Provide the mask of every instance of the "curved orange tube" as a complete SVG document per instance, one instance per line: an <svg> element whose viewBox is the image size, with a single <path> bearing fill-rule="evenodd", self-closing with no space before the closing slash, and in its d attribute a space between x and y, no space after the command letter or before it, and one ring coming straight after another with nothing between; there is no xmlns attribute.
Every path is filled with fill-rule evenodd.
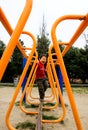
<svg viewBox="0 0 88 130"><path fill-rule="evenodd" d="M11 57L11 55L12 55L15 48L17 44L18 38L19 40L20 34L21 34L25 24L28 18L32 8L32 0L26 0L26 4L23 11L21 16L20 17L16 26L11 36L11 38L5 50L4 51L4 52L0 60L0 80L1 80L7 66ZM5 25L5 20L4 23Z"/></svg>
<svg viewBox="0 0 88 130"><path fill-rule="evenodd" d="M52 27L51 34L53 44L57 57L58 62L60 67L60 69L62 73L63 78L66 88L68 96L71 106L73 114L76 124L76 125L78 129L79 130L83 130L79 115L77 110L76 105L73 94L72 93L72 92L69 80L67 74L63 59L63 57L70 48L72 45L77 39L83 31L88 25L88 14L86 15L69 15L63 16L55 21ZM63 21L64 20L69 20L67 19L71 20L69 19L76 20L82 20L82 21L80 25L71 39L68 43L66 47L65 48L61 54L61 52L58 43L59 43L56 36L56 29L59 23Z"/></svg>

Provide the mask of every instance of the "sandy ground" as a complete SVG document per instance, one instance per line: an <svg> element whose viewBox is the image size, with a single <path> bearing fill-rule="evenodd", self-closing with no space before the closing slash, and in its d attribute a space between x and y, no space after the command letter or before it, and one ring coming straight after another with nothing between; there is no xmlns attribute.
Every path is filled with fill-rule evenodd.
<svg viewBox="0 0 88 130"><path fill-rule="evenodd" d="M63 98L64 96L64 101L66 105L66 115L64 119L64 122L62 123L53 123L55 124L49 123L51 124L44 123L42 124L43 128L43 130L60 130L58 129L63 130L77 130L77 129L73 116L70 105L67 95L66 91L65 93L64 91ZM8 129L5 122L6 110L7 112L8 107L12 97L15 90L15 88L13 87L0 87L0 130L8 130ZM88 130L88 99L87 101L88 97L88 92L87 94L85 93L75 93L75 92L73 93L75 100L76 104L81 121L82 122L83 130ZM16 126L19 122L23 122L28 121L34 123L36 123L37 115L27 115L20 110L19 106L14 105L14 107L11 113L10 120L10 121L12 125L12 126L16 127ZM43 111L43 114L48 115L52 115L58 117L60 117L62 114L62 108L60 105L58 108L48 111ZM33 93L34 97L36 95L38 95L37 88L34 88ZM21 92L20 90L18 97L17 95L17 97L16 102L20 100ZM50 89L48 89L46 93L47 96L50 92ZM30 128L24 129L21 128L20 130L30 130ZM36 111L38 111L38 108L36 108ZM32 111L30 108L29 111Z"/></svg>

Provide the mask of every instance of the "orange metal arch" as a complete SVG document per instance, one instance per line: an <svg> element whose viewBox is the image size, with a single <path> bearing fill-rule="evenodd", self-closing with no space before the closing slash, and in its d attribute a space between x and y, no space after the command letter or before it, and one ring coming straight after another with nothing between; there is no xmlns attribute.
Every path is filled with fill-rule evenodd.
<svg viewBox="0 0 88 130"><path fill-rule="evenodd" d="M36 49L36 40L34 36L30 33L27 32L27 35L28 33L31 37L33 41L33 45L30 55L27 59L27 60L26 64L22 73L18 84L16 88L12 98L8 109L6 115L6 123L9 129L14 130L15 130L12 126L9 119L10 117L11 112L13 107L18 94L21 87L23 81L28 69L31 62L31 61Z"/></svg>
<svg viewBox="0 0 88 130"><path fill-rule="evenodd" d="M58 62L62 73L63 78L66 88L68 96L71 106L73 114L76 124L76 125L78 129L79 130L83 130L82 126L78 112L77 107L76 109L76 104L74 98L74 96L73 96L70 84L67 74L63 59L63 57L70 48L72 45L77 39L83 31L88 25L88 14L86 15L69 15L63 16L55 21L52 27L51 31L51 35L53 44L57 57ZM82 20L82 21L80 25L71 39L64 50L62 51L64 52L61 52L59 46L60 44L57 39L56 34L56 29L59 23L63 21L64 20L69 20L67 19L72 20ZM63 42L62 44L64 44Z"/></svg>
<svg viewBox="0 0 88 130"><path fill-rule="evenodd" d="M4 51L4 52L0 60L0 80L1 80L7 66L11 56L17 44L17 42L19 38L20 34L21 34L25 24L28 18L32 8L32 0L26 0L26 3L23 11L21 15L15 28L13 32L13 34L11 31L12 30L6 29L10 31L9 32L12 33L10 41L9 42L5 50ZM8 22L7 23L9 22L5 20L7 19L4 17L2 10L1 12L1 7L0 9L0 13L3 18L2 23L3 21L4 26L7 28L7 25L4 23ZM0 22L2 18L0 16Z"/></svg>
<svg viewBox="0 0 88 130"><path fill-rule="evenodd" d="M27 61L24 69L21 76L18 84L14 93L8 109L6 115L6 123L9 130L15 130L15 128L11 125L10 120L10 115L14 105L16 99L20 89L25 76L27 72L28 68L32 61L32 59L36 49L36 40L34 36L30 33L25 31L23 33L23 29L26 22L30 14L32 7L33 0L26 0L26 3L22 13L14 30L14 32L4 13L0 6L0 20L3 25L11 37L9 42L0 60L0 81L2 78L4 73L15 48L17 46L23 55L23 56L27 58ZM71 106L73 114L78 130L83 130L83 129L78 112L74 98L74 96L73 96L70 84L66 70L63 59L63 57L81 34L88 25L88 14L84 15L69 15L63 16L56 20L53 25L51 31L51 36L53 44L57 58L57 61L60 67L62 74L63 78L66 88L68 96ZM50 100L45 100L48 101L53 101L55 98L56 102L55 106L49 108L45 107L42 108L48 109L52 109L57 107L58 105L58 95L59 93L61 101L63 112L61 116L61 117L56 120L41 120L42 122L47 123L55 123L59 122L65 118L66 112L64 101L61 93L60 86L58 82L58 80L55 69L55 65L53 61L51 52L52 46L49 50L49 55L47 67L47 73L49 73L48 75L51 86L54 86L54 87L51 87L53 94L53 98ZM56 36L56 29L59 23L65 20L81 20L81 23L72 37L68 43L62 42L58 42L58 40ZM23 48L18 40L19 40L19 38L22 33L29 35L32 38L33 42L33 46L30 53L30 56L27 56L24 49L29 49L30 51L30 48ZM30 80L31 74L29 74L29 77L21 99L20 104L20 108L21 108L23 112L33 114L38 114L38 112L31 112L27 111L22 108L22 102L24 95L27 90L28 85L29 81L31 84L34 83L34 78L33 76L31 82ZM66 45L66 46L62 52L61 53L60 49L59 45L63 44ZM58 94L56 91L56 87L57 85ZM34 66L35 68L36 61L35 59ZM56 85L56 86L55 85L54 82L56 82ZM34 67L33 70L31 71L34 71ZM53 75L52 73L53 70Z"/></svg>

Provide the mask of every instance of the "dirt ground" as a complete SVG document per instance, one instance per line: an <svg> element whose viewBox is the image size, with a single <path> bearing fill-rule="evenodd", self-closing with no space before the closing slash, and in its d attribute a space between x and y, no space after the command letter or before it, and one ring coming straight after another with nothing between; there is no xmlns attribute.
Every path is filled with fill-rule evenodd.
<svg viewBox="0 0 88 130"><path fill-rule="evenodd" d="M68 97L66 92L65 90L63 94L65 105L66 103L66 115L63 122L61 123L54 123L47 124L49 123L44 123L42 124L43 128L43 130L73 130L77 130L77 129L73 116L70 105ZM75 93L75 91L73 91L73 93L75 100L79 115L82 123L83 129L84 130L88 130L88 100L88 91L86 94L85 90L79 91L77 88ZM5 118L8 107L12 97L15 90L15 87L1 87L0 85L0 130L8 130L8 129L5 122ZM24 122L28 121L36 124L37 116L38 115L28 115L24 113L20 110L19 106L14 105L14 107L11 113L10 120L12 126L16 127L19 122ZM43 114L51 116L60 117L62 113L62 108L60 105L58 108L48 111L43 111ZM38 95L38 93L37 88L34 88L32 93L34 96ZM18 97L17 95L17 97L16 102L20 100L21 92L20 90ZM51 91L49 88L46 93L46 95L48 95L52 92ZM24 128L26 129L21 128L20 130L30 130L30 128ZM33 111L30 109L34 109L34 108L30 108L29 111ZM35 107L36 111L38 111L38 108L36 108Z"/></svg>

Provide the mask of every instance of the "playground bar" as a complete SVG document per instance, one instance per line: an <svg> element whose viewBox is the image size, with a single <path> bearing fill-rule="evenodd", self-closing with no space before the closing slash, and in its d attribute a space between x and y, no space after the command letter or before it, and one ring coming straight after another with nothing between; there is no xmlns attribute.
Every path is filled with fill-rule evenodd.
<svg viewBox="0 0 88 130"><path fill-rule="evenodd" d="M11 38L5 50L4 51L4 52L0 60L0 80L1 80L7 66L11 57L11 55L12 55L15 48L17 44L20 34L21 34L25 24L31 11L32 7L32 0L26 0L26 4L22 13L19 19L15 29L14 30L11 36Z"/></svg>
<svg viewBox="0 0 88 130"><path fill-rule="evenodd" d="M72 110L73 114L76 124L78 130L83 130L83 129L78 112L72 91L71 87L66 70L64 63L63 56L68 52L70 48L82 33L84 30L88 25L88 14L84 15L69 15L63 16L56 20L52 27L51 34L53 45L54 50L55 48L55 54L57 58L56 65L57 63L59 67L58 76L55 69L55 65L54 61L56 60L53 60L51 51L52 49L52 45L49 50L49 54L47 66L47 70L48 76L50 83L53 95L54 95L52 99L50 100L45 100L48 101L53 101L54 99L56 100L56 104L52 107L46 108L48 107L42 107L42 103L40 102L39 110L39 114L36 110L35 112L25 110L22 106L22 101L25 100L29 103L30 103L30 101L28 102L28 97L27 100L24 98L26 92L27 92L29 84L30 84L30 86L29 91L31 92L35 79L35 75L36 69L37 69L36 64L38 58L38 54L33 62L32 59L36 51L36 40L34 36L30 33L25 31L23 31L23 29L30 14L32 7L33 0L26 0L26 3L22 13L14 30L12 28L0 6L0 20L3 25L11 37L7 46L3 53L3 54L0 60L0 80L1 80L3 76L7 66L16 46L17 46L23 55L25 59L24 62L24 68L19 80L18 84L15 90L12 98L7 111L6 116L6 123L9 130L15 130L15 128L11 125L10 120L10 116L15 102L20 89L22 85L22 93L23 91L20 101L20 109L24 112L30 114L38 114L38 120L36 128L37 130L41 130L42 129L41 126L42 122L45 123L55 123L59 122L63 120L66 114L66 110L63 98L61 89L62 89L62 77L67 91L68 96ZM68 43L62 42L58 42L58 40L56 36L56 29L59 23L65 20L81 20L81 22L79 26L72 37ZM58 94L60 98L60 102L62 105L62 109L63 111L61 116L56 120L42 120L42 108L45 109L51 109L55 108L59 105L58 96ZM28 48L22 47L21 43L19 42L19 38L21 34L25 34L29 35L32 38L33 44L32 48ZM26 79L26 75L29 67L32 62L34 63L33 64L27 80ZM61 51L59 45L64 45L62 44L66 45L66 46L62 52ZM25 52L25 50L30 50L30 54L28 57L27 54ZM31 102L31 104L33 103L35 102ZM35 104L39 104L39 101L38 103ZM58 81L59 78L59 83ZM25 61L26 59L26 63Z"/></svg>
<svg viewBox="0 0 88 130"><path fill-rule="evenodd" d="M69 41L69 45L67 47L66 53L70 48L71 46L76 40L86 27L87 27L88 23L88 15L84 16L85 15L80 16L82 15L66 15L68 16L64 16L56 20L52 27L51 34L52 39L54 47L57 57L58 62L60 66L60 68L63 78L66 88L68 96L71 106L73 114L76 124L76 125L78 129L79 130L83 130L79 115L77 110L76 105L73 94L72 93L72 92L69 80L67 74L63 59L59 46L57 41L56 34L56 28L60 22L63 22L61 21L69 19L78 20L76 19L81 20L83 20L82 24L81 24L73 37L72 38L70 43ZM64 56L64 53L63 54Z"/></svg>

